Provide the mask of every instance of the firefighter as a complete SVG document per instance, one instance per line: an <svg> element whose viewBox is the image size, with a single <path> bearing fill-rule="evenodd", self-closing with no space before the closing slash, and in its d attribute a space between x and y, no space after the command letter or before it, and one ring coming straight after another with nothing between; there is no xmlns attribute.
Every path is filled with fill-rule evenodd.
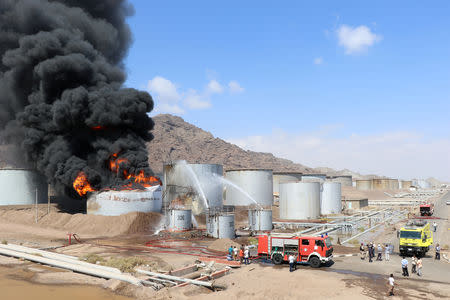
<svg viewBox="0 0 450 300"><path fill-rule="evenodd" d="M244 246L242 245L239 251L239 259L241 264L243 263L244 253Z"/></svg>

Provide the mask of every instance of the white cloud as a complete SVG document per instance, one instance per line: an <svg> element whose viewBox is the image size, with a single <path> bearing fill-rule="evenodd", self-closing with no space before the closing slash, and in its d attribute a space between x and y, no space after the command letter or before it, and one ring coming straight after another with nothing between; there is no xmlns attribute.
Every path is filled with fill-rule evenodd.
<svg viewBox="0 0 450 300"><path fill-rule="evenodd" d="M188 108L193 109L205 109L211 107L211 103L209 97L202 95L198 94L196 90L192 89L189 89L184 100L184 103Z"/></svg>
<svg viewBox="0 0 450 300"><path fill-rule="evenodd" d="M281 130L275 130L271 134L259 136L251 136L243 138L227 139L231 142L246 149L256 151L271 152L275 155L286 158L311 167L329 167L337 169L348 169L366 174L379 174L403 179L437 177L438 179L450 181L450 176L447 172L450 168L450 157L447 152L450 147L450 139L428 139L424 136L413 132L387 132L375 135L362 135L352 134L345 137L337 137L329 132L318 132L291 134Z"/></svg>
<svg viewBox="0 0 450 300"><path fill-rule="evenodd" d="M374 33L367 26L363 25L357 27L353 27L346 25L342 25L336 30L339 45L345 47L345 54L357 54L365 51L371 46L378 42L382 39L382 36Z"/></svg>
<svg viewBox="0 0 450 300"><path fill-rule="evenodd" d="M237 81L233 80L228 83L228 86L230 93L234 94L241 93L245 90L244 88L240 86L240 85Z"/></svg>
<svg viewBox="0 0 450 300"><path fill-rule="evenodd" d="M156 76L152 79L148 81L147 88L155 101L155 109L153 113L163 113L184 114L187 109L193 110L210 108L212 105L211 101L213 96L218 94L222 94L225 89L220 82L214 79L209 80L206 86L200 91L190 88L183 91L174 83L168 79L160 76ZM242 92L244 89L235 81L230 81L229 86L230 92L235 93Z"/></svg>
<svg viewBox="0 0 450 300"><path fill-rule="evenodd" d="M156 105L155 112L163 112L179 114L183 114L184 110L178 105L181 99L181 96L177 89L176 85L169 80L163 77L159 76L155 76L153 79L149 80L147 87L149 91L154 98Z"/></svg>
<svg viewBox="0 0 450 300"><path fill-rule="evenodd" d="M206 88L205 92L209 94L219 94L223 93L224 89L220 83L216 80L210 80Z"/></svg>
<svg viewBox="0 0 450 300"><path fill-rule="evenodd" d="M323 58L322 57L318 57L314 59L314 64L319 65L321 65L323 62Z"/></svg>

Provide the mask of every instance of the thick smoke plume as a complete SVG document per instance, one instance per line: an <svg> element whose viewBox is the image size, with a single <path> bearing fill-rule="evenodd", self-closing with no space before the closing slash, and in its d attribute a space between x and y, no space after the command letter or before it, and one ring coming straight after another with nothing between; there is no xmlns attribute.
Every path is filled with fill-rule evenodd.
<svg viewBox="0 0 450 300"><path fill-rule="evenodd" d="M91 186L98 189L127 184L127 174L137 174L141 171L150 176L145 142L152 139L150 132L154 124L147 114L153 109L153 101L148 93L122 87L125 77L122 63L131 42L131 33L124 19L134 11L126 0L0 0L0 126L2 143L12 143L20 145L27 159L43 173L51 184L70 191L78 173L84 172ZM115 172L111 172L109 164L115 153L114 159L123 161Z"/></svg>

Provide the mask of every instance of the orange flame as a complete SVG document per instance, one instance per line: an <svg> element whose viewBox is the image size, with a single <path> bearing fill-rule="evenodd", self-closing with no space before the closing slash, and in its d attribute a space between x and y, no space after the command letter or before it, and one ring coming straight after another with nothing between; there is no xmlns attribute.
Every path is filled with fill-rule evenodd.
<svg viewBox="0 0 450 300"><path fill-rule="evenodd" d="M73 183L73 187L77 192L80 196L84 196L87 192L91 192L95 191L95 189L91 187L90 183L88 182L86 174L84 172L80 171L77 176L77 177Z"/></svg>
<svg viewBox="0 0 450 300"><path fill-rule="evenodd" d="M91 127L91 129L96 130L102 130L105 128L101 126L93 126L95 127Z"/></svg>

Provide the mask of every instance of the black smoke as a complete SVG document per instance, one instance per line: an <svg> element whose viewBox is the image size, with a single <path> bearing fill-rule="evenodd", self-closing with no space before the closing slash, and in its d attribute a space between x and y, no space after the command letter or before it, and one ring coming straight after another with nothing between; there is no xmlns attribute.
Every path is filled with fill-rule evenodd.
<svg viewBox="0 0 450 300"><path fill-rule="evenodd" d="M123 68L123 61L132 40L129 27L125 22L126 17L133 13L133 7L125 0L0 0L0 142L20 145L28 161L44 174L50 183L62 189L71 190L73 181L81 170L85 172L91 185L97 189L126 184L122 169L126 169L129 174L143 170L147 176L151 174L145 142L153 138L150 132L154 125L148 114L153 108L153 101L149 93L122 87L126 77ZM117 174L109 170L108 164L114 152L121 158L126 158L128 162L121 165L121 171Z"/></svg>

